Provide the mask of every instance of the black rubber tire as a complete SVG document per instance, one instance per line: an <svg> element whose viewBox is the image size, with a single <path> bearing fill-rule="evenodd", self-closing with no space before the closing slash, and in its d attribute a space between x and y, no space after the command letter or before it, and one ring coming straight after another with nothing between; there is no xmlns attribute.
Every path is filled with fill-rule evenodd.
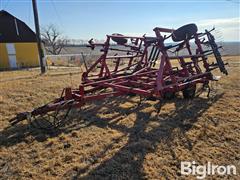
<svg viewBox="0 0 240 180"><path fill-rule="evenodd" d="M195 34L197 33L198 29L196 25L196 24L191 23L193 24L188 24L181 27L174 31L173 30L172 36L172 40L175 42L177 42L185 40L190 38Z"/></svg>
<svg viewBox="0 0 240 180"><path fill-rule="evenodd" d="M126 44L128 40L126 38L122 37L123 38L119 37L112 37L111 39L115 42L120 45L122 45ZM121 34L115 33L111 35L120 36L124 36Z"/></svg>
<svg viewBox="0 0 240 180"><path fill-rule="evenodd" d="M182 90L183 96L185 99L191 99L195 97L196 89L196 85L193 85L193 86L185 88L186 89Z"/></svg>
<svg viewBox="0 0 240 180"><path fill-rule="evenodd" d="M164 99L169 100L176 98L175 97L175 93L173 92L165 92L163 96Z"/></svg>
<svg viewBox="0 0 240 180"><path fill-rule="evenodd" d="M175 98L175 92L165 92L163 95L163 99L170 100ZM171 81L167 81L166 80L165 85L170 85L171 83Z"/></svg>
<svg viewBox="0 0 240 180"><path fill-rule="evenodd" d="M133 97L137 95L138 94L134 93L131 92L127 94L128 96Z"/></svg>

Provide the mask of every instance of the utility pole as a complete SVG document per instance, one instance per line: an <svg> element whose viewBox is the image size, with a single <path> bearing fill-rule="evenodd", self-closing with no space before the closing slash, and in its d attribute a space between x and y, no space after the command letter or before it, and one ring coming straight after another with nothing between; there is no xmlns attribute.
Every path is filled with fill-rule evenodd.
<svg viewBox="0 0 240 180"><path fill-rule="evenodd" d="M42 74L46 72L46 70L44 60L44 54L42 49L41 40L40 33L39 22L38 13L36 0L32 0L32 2L34 17L35 26L36 36L37 42L39 55L40 61L41 72Z"/></svg>

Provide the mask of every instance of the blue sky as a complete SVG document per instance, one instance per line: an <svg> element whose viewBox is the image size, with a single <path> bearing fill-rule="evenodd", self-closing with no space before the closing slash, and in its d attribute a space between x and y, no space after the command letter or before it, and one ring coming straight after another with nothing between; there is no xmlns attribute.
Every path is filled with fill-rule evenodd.
<svg viewBox="0 0 240 180"><path fill-rule="evenodd" d="M115 1L105 0L63 0L38 0L39 16L41 25L56 24L61 31L69 38L84 39L88 39L92 37L99 39L104 39L106 34L119 33L133 35L144 35L142 34L152 35L152 29L157 26L160 27L176 28L182 25L193 22L197 24L200 30L209 29L215 26L217 30L217 36L223 41L239 41L240 22L239 17L239 0L153 0L148 1L138 0L119 0ZM25 22L34 29L32 8L30 0L0 0L0 9L4 9Z"/></svg>

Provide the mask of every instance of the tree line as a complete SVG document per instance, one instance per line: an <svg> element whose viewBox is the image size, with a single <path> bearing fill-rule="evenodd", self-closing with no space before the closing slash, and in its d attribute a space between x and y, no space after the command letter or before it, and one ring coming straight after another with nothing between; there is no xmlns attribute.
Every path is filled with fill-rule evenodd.
<svg viewBox="0 0 240 180"><path fill-rule="evenodd" d="M41 28L41 38L44 45L44 47L48 54L57 55L61 53L61 52L65 47L78 46L84 46L88 44L88 40L78 39L70 39L65 36L64 35L57 27L56 25L52 24L51 24ZM99 40L95 39L95 42L104 42L104 40Z"/></svg>

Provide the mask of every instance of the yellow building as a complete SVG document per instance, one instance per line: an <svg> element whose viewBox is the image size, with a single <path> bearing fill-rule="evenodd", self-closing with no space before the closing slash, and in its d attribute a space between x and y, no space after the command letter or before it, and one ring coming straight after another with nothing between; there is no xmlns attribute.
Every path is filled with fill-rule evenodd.
<svg viewBox="0 0 240 180"><path fill-rule="evenodd" d="M26 24L9 13L3 10L1 11L0 12L0 70L11 69L15 69L29 67L34 67L39 66L39 58L37 45L36 40L36 36L35 34Z"/></svg>

